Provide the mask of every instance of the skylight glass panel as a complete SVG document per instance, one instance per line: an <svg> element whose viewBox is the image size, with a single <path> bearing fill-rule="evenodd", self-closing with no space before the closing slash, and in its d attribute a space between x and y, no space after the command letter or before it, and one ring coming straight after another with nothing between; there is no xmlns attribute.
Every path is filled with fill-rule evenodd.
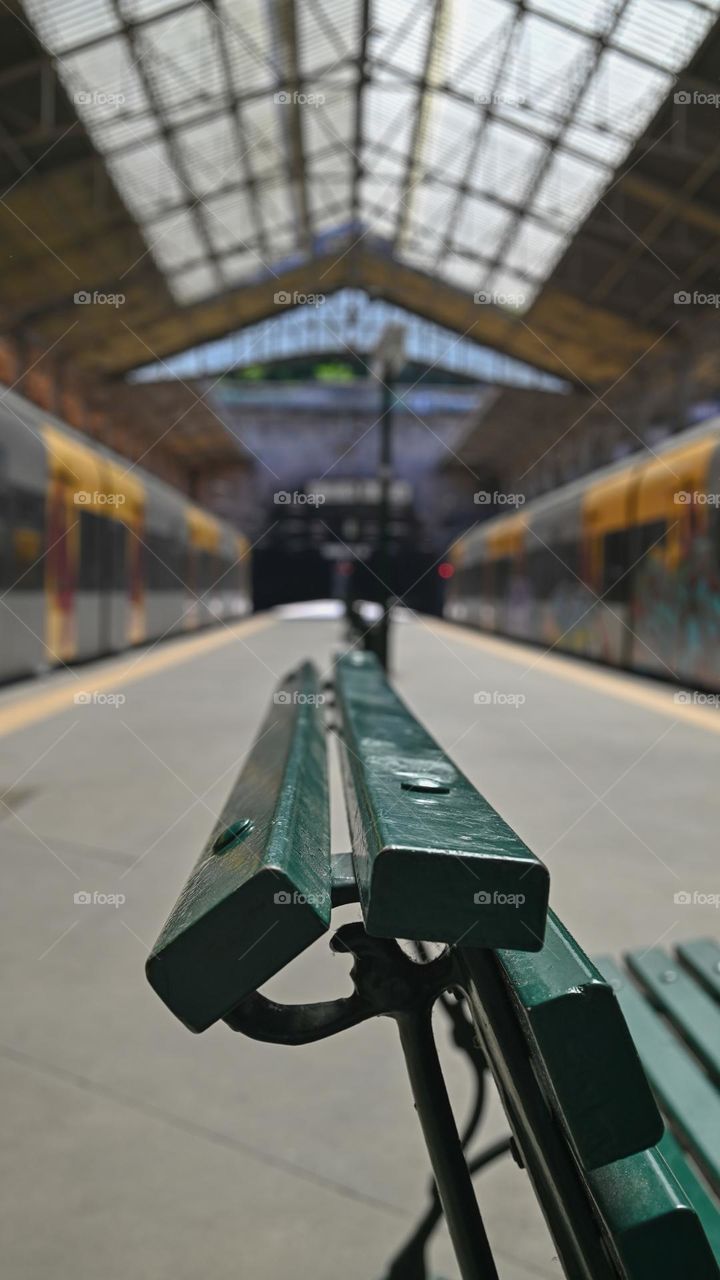
<svg viewBox="0 0 720 1280"><path fill-rule="evenodd" d="M400 207L398 213L398 220L404 219L409 234L416 234L419 228L424 229L426 237L440 249L445 227L455 199L455 193L437 183L425 181L417 184L408 195L405 202L407 209Z"/></svg>
<svg viewBox="0 0 720 1280"><path fill-rule="evenodd" d="M621 18L613 42L630 53L637 52L673 72L680 70L686 63L697 45L708 30L713 20L713 14L681 0L634 0Z"/></svg>
<svg viewBox="0 0 720 1280"><path fill-rule="evenodd" d="M59 69L65 86L79 113L90 128L113 120L120 114L150 112L150 105L137 70L127 41L120 37L83 52L65 57Z"/></svg>
<svg viewBox="0 0 720 1280"><path fill-rule="evenodd" d="M468 293L473 293L478 289L483 278L485 267L475 259L458 253L453 252L443 259L438 269L438 274L449 283Z"/></svg>
<svg viewBox="0 0 720 1280"><path fill-rule="evenodd" d="M221 260L220 267L225 285L236 285L244 281L256 277L264 265L258 255L251 251L232 253Z"/></svg>
<svg viewBox="0 0 720 1280"><path fill-rule="evenodd" d="M211 263L195 266L171 276L170 283L173 294L179 303L188 304L199 301L218 292L220 285L220 280L215 268Z"/></svg>
<svg viewBox="0 0 720 1280"><path fill-rule="evenodd" d="M165 113L177 105L191 102L212 106L223 89L222 73L218 53L218 41L215 21L204 3L136 29L136 57L140 59L143 72L149 80L160 112Z"/></svg>
<svg viewBox="0 0 720 1280"><path fill-rule="evenodd" d="M423 150L423 165L439 171L448 182L460 183L470 162L478 130L482 125L484 116L482 108L456 101L443 93L434 90L428 95L429 107Z"/></svg>
<svg viewBox="0 0 720 1280"><path fill-rule="evenodd" d="M530 218L525 218L505 257L505 263L511 269L536 278L544 279L550 274L568 243L569 237L542 226Z"/></svg>
<svg viewBox="0 0 720 1280"><path fill-rule="evenodd" d="M205 252L205 245L197 230L194 219L184 210L169 214L148 224L145 228L145 237L153 255L162 270L170 272L202 258Z"/></svg>
<svg viewBox="0 0 720 1280"><path fill-rule="evenodd" d="M353 59L355 55L360 34L358 0L317 0L317 3L296 5L296 16L299 72L302 79L310 79L319 72Z"/></svg>
<svg viewBox="0 0 720 1280"><path fill-rule="evenodd" d="M395 233L402 189L401 185L396 181L367 176L362 180L361 193L361 219L372 227L373 233L387 239L392 239Z"/></svg>
<svg viewBox="0 0 720 1280"><path fill-rule="evenodd" d="M283 140L281 114L286 108L266 96L244 105L242 111L243 139L242 150L248 167L255 177L262 177L277 171L279 167L286 164L286 152Z"/></svg>
<svg viewBox="0 0 720 1280"><path fill-rule="evenodd" d="M373 53L376 58L397 67L406 75L418 77L422 75L424 67L433 6L425 0L375 0L373 7L374 24L376 35L373 44Z"/></svg>
<svg viewBox="0 0 720 1280"><path fill-rule="evenodd" d="M282 68L273 44L270 7L261 0L219 0L216 36L224 41L231 70L233 88L236 93L243 96L264 88L273 90L280 85L282 78Z"/></svg>
<svg viewBox="0 0 720 1280"><path fill-rule="evenodd" d="M139 22L160 16L177 6L177 0L123 0L123 11L128 21Z"/></svg>
<svg viewBox="0 0 720 1280"><path fill-rule="evenodd" d="M547 152L543 142L498 122L491 122L484 132L471 178L472 185L507 202L516 205L522 203L535 171Z"/></svg>
<svg viewBox="0 0 720 1280"><path fill-rule="evenodd" d="M99 150L107 154L123 150L129 152L153 139L157 139L159 135L157 118L150 112L126 118L119 113L97 123L87 125L94 143Z"/></svg>
<svg viewBox="0 0 720 1280"><path fill-rule="evenodd" d="M515 29L518 11L515 5L507 0L486 0L485 4L463 3L454 10L453 21L447 34L444 61L445 78L462 92L472 94L490 90L505 56L508 39Z"/></svg>
<svg viewBox="0 0 720 1280"><path fill-rule="evenodd" d="M528 9L556 17L589 34L598 35L605 30L618 0L527 0Z"/></svg>
<svg viewBox="0 0 720 1280"><path fill-rule="evenodd" d="M41 38L55 52L60 53L90 40L110 35L119 31L121 25L110 0L25 0L24 8L28 16L35 25Z"/></svg>
<svg viewBox="0 0 720 1280"><path fill-rule="evenodd" d="M588 63L592 47L587 38L551 24L539 17L529 14L524 19L507 62L499 93L511 106L519 97L526 101L530 120L536 108L556 118L559 124L565 114L584 66Z"/></svg>
<svg viewBox="0 0 720 1280"><path fill-rule="evenodd" d="M640 134L659 106L672 84L672 77L666 72L656 71L639 64L623 54L606 49L600 60L576 113L578 123L590 123L621 131L631 128L634 138Z"/></svg>
<svg viewBox="0 0 720 1280"><path fill-rule="evenodd" d="M331 144L341 148L352 147L354 143L355 113L355 100L349 93L323 92L321 86L309 85L306 96L310 100L302 109L302 125L305 157L311 157L322 151ZM279 111L285 111L283 118L287 128L291 124L287 112L295 109L278 107ZM314 103L313 98L320 99Z"/></svg>
<svg viewBox="0 0 720 1280"><path fill-rule="evenodd" d="M468 197L462 203L459 217L454 235L454 243L461 249L470 250L482 258L489 258L495 253L512 222L512 214L499 206L488 201L475 199Z"/></svg>
<svg viewBox="0 0 720 1280"><path fill-rule="evenodd" d="M107 158L107 167L130 210L141 223L162 212L168 204L177 204L188 198L188 192L177 176L164 140L158 139L139 147L126 155Z"/></svg>
<svg viewBox="0 0 720 1280"><path fill-rule="evenodd" d="M202 204L202 214L208 235L216 251L223 252L233 248L238 248L254 240L256 235L251 206L247 194L240 189L210 198Z"/></svg>
<svg viewBox="0 0 720 1280"><path fill-rule="evenodd" d="M568 230L574 230L600 197L611 176L609 171L558 151L553 157L532 202L532 208Z"/></svg>
<svg viewBox="0 0 720 1280"><path fill-rule="evenodd" d="M194 194L199 197L206 197L221 188L238 182L242 175L237 153L234 123L227 114L205 122L194 124L177 131L174 136L175 144L178 148L185 177Z"/></svg>
<svg viewBox="0 0 720 1280"><path fill-rule="evenodd" d="M575 122L568 125L564 133L564 144L571 148L580 152L589 159L614 167L626 156L632 144L632 137L626 132L621 134L599 124L592 127Z"/></svg>

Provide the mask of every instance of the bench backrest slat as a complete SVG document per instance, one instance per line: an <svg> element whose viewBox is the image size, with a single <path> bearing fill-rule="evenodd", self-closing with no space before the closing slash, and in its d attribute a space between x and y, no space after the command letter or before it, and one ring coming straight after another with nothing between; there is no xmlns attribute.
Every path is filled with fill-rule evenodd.
<svg viewBox="0 0 720 1280"><path fill-rule="evenodd" d="M271 707L219 819L184 888L147 962L148 979L166 1004L192 1031L204 1030L282 968L329 927L331 903L330 836L326 748L320 709L321 700L315 668L308 662L281 682Z"/></svg>
<svg viewBox="0 0 720 1280"><path fill-rule="evenodd" d="M606 1230L609 1246L619 1262L626 1280L658 1280L662 1277L690 1277L694 1280L718 1280L720 1273L714 1254L692 1202L657 1148L634 1155L589 1174L589 1186Z"/></svg>
<svg viewBox="0 0 720 1280"><path fill-rule="evenodd" d="M551 1102L584 1168L592 1169L653 1146L662 1135L662 1120L614 991L551 910L543 950L535 954L501 951L499 957L510 995L515 1004L532 1053L540 1065Z"/></svg>
<svg viewBox="0 0 720 1280"><path fill-rule="evenodd" d="M352 652L341 657L336 664L336 695L342 728L341 755L356 874L366 927L370 934L478 946L538 950L544 937L549 880L546 868L463 775L391 688L375 656Z"/></svg>

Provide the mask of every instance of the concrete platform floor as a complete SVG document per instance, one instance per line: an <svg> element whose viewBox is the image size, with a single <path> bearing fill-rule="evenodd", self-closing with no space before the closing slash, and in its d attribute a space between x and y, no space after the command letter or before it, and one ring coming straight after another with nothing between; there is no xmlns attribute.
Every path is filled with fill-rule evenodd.
<svg viewBox="0 0 720 1280"><path fill-rule="evenodd" d="M230 632L226 628L6 689L0 695L0 820L4 867L0 913L1 1234L4 1275L12 1280L273 1280L300 1275L323 1280L378 1278L424 1204L427 1165L392 1023L379 1020L318 1046L289 1050L249 1042L220 1026L196 1038L174 1021L144 981L144 959L230 787L278 677L305 654L327 664L340 624L258 617ZM396 659L398 686L457 761L552 870L552 903L590 953L720 932L715 908L674 903L677 891L719 893L717 753L720 715L704 706L678 703L669 688L434 623L397 626ZM558 1276L560 1271L525 1175L508 1159L479 1176L477 1186L504 1280ZM268 988L281 999L316 999L346 991L346 965L319 942ZM459 1113L470 1099L466 1064L449 1048L443 1056ZM458 1275L443 1232L432 1249L437 1273ZM75 903L78 892L125 896L121 906ZM335 847L348 847L335 776ZM480 1144L506 1130L496 1103Z"/></svg>

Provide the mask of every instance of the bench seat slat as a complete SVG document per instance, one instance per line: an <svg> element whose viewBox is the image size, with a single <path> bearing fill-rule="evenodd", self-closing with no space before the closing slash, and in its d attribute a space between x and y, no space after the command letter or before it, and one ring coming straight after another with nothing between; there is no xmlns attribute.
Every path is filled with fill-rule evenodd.
<svg viewBox="0 0 720 1280"><path fill-rule="evenodd" d="M192 1030L200 1032L222 1017L329 928L331 908L330 832L326 752L316 669L307 663L282 681L229 798L147 962L148 979L163 1001Z"/></svg>
<svg viewBox="0 0 720 1280"><path fill-rule="evenodd" d="M704 990L660 947L644 952L632 952L625 957L628 967L646 989L653 1003L669 1018L716 1081L720 1080L720 1008L709 994Z"/></svg>
<svg viewBox="0 0 720 1280"><path fill-rule="evenodd" d="M708 991L716 1000L720 1001L720 944L713 939L706 938L679 944L676 949L679 957L686 966L702 983Z"/></svg>
<svg viewBox="0 0 720 1280"><path fill-rule="evenodd" d="M720 1187L720 1096L706 1075L675 1035L649 1006L641 995L610 958L603 957L595 960L599 970L614 986L646 1071L663 1108L714 1188Z"/></svg>
<svg viewBox="0 0 720 1280"><path fill-rule="evenodd" d="M663 1132L662 1120L615 993L552 911L549 914L544 948L538 953L499 951L499 960L534 1056L541 1065L545 1087L584 1168L590 1170L655 1145Z"/></svg>
<svg viewBox="0 0 720 1280"><path fill-rule="evenodd" d="M537 951L542 945L546 919L549 878L548 871L453 763L391 688L375 656L355 652L341 656L336 665L336 694L342 729L341 756L356 875L366 928L371 935Z"/></svg>
<svg viewBox="0 0 720 1280"><path fill-rule="evenodd" d="M694 1280L718 1280L720 1272L715 1256L688 1195L656 1148L611 1164L588 1175L588 1185L607 1233L613 1251L617 1256L626 1280L678 1280L681 1276Z"/></svg>

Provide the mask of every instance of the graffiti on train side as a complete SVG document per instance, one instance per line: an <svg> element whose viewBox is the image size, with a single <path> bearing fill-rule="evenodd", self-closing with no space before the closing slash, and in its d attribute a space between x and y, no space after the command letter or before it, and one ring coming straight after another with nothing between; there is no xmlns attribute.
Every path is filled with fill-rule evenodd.
<svg viewBox="0 0 720 1280"><path fill-rule="evenodd" d="M715 683L720 676L720 577L715 549L711 538L703 534L694 538L677 564L667 563L664 557L650 554L636 571L632 627L634 634L634 657L637 664L683 677L691 677L698 683Z"/></svg>

